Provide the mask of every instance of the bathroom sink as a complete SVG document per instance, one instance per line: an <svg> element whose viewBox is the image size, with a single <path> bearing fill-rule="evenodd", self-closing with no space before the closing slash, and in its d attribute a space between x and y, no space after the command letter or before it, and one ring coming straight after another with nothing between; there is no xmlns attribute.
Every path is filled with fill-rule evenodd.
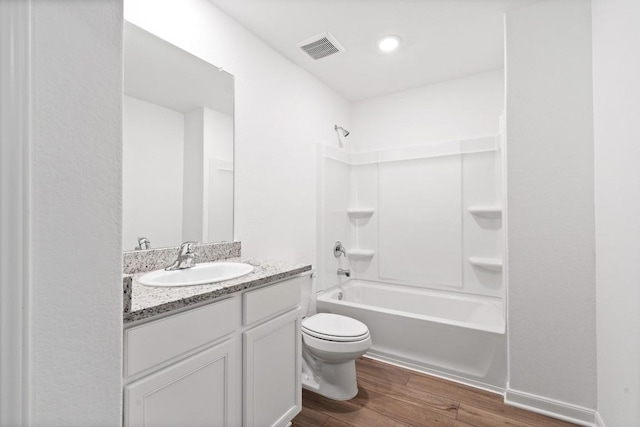
<svg viewBox="0 0 640 427"><path fill-rule="evenodd" d="M173 287L190 286L206 284L224 281L240 277L250 273L254 270L253 266L245 263L227 262L210 262L198 264L194 267L185 269L168 271L160 270L153 271L143 275L136 279L137 283L148 286L161 287Z"/></svg>

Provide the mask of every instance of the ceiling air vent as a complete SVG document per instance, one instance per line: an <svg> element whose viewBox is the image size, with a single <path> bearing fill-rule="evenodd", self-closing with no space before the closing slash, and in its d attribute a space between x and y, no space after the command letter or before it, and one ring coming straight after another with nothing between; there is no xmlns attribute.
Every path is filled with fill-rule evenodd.
<svg viewBox="0 0 640 427"><path fill-rule="evenodd" d="M333 35L328 32L325 32L310 38L298 44L300 48L315 60L317 60L336 53L345 51L345 48L337 41Z"/></svg>

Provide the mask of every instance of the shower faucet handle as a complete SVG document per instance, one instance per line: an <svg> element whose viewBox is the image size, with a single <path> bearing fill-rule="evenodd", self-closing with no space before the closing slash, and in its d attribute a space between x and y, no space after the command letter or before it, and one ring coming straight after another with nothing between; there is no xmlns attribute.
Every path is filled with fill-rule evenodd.
<svg viewBox="0 0 640 427"><path fill-rule="evenodd" d="M334 245L334 255L336 258L340 258L341 255L347 256L346 251L344 247L340 241L336 241Z"/></svg>

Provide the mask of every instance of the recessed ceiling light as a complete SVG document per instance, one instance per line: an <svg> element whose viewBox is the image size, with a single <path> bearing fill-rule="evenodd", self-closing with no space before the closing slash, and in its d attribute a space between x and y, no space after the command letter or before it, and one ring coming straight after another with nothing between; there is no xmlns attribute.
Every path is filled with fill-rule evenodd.
<svg viewBox="0 0 640 427"><path fill-rule="evenodd" d="M400 38L395 35L388 35L380 39L378 46L381 51L386 52L391 52L395 50L399 47L400 42Z"/></svg>

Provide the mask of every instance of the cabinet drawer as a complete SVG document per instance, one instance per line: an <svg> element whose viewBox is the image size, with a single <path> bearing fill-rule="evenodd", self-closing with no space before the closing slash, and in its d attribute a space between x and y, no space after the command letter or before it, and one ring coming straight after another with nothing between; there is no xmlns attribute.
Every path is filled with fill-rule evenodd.
<svg viewBox="0 0 640 427"><path fill-rule="evenodd" d="M245 293L243 297L244 307L244 316L243 317L244 325L248 325L260 320L268 317L300 304L301 298L301 288L305 280L310 280L308 276L304 276L288 280L253 291Z"/></svg>
<svg viewBox="0 0 640 427"><path fill-rule="evenodd" d="M232 332L238 327L240 319L239 298L230 298L209 305L180 313L155 321L125 330L124 335L125 354L124 369L124 377L129 377L222 337Z"/></svg>

